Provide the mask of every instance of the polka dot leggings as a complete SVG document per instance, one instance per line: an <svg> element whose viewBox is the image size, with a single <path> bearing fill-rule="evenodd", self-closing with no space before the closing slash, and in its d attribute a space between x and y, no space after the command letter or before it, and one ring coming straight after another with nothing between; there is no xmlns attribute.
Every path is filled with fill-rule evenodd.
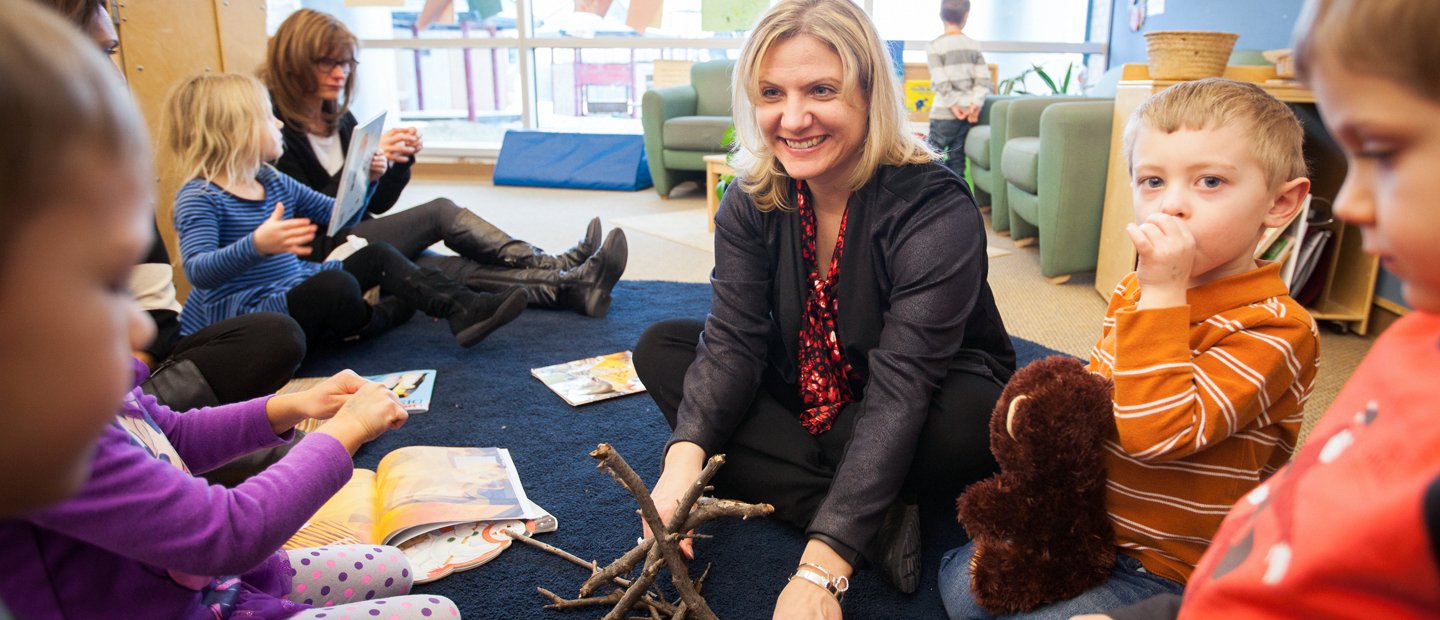
<svg viewBox="0 0 1440 620"><path fill-rule="evenodd" d="M398 548L389 546L351 545L333 545L324 547L301 549L287 552L293 573L292 591L286 599L315 606L298 614L293 618L307 620L429 620L459 618L459 613L454 603L442 596L408 595L413 581L410 564Z"/></svg>

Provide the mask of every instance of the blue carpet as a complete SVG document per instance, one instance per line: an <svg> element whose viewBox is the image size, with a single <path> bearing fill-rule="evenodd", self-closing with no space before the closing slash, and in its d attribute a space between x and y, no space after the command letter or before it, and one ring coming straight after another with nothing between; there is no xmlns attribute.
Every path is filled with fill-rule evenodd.
<svg viewBox="0 0 1440 620"><path fill-rule="evenodd" d="M682 317L704 318L711 293L707 284L623 281L615 288L615 303L606 319L586 318L572 312L530 310L471 351L456 346L445 325L422 316L374 341L314 352L300 374L313 377L351 367L362 375L417 368L438 369L431 410L361 449L356 456L357 467L374 468L383 455L403 445L496 446L509 448L530 498L557 517L560 529L539 539L604 565L631 547L640 532L633 499L586 455L600 442L610 442L646 480L653 483L668 428L652 400L643 393L572 409L528 373L531 368L632 348L644 329L660 319ZM715 538L696 542L697 558L715 563L704 590L708 602L721 618L769 618L773 602L795 565L804 542L800 531L764 519L745 522L719 519L703 529ZM417 593L443 594L457 602L465 618L593 618L602 614L600 608L573 612L545 611L537 586L571 597L587 575L585 570L547 553L516 544L491 563L416 588ZM900 595L867 570L858 573L845 604L846 618L921 618L944 617L935 581L941 554L964 542L951 505L923 506L924 576L919 593ZM1056 352L1028 341L1013 339L1021 365Z"/></svg>

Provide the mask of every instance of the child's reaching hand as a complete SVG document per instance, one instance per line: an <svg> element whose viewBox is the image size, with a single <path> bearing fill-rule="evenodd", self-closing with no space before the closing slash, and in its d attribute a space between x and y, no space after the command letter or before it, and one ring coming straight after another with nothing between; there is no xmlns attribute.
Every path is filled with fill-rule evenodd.
<svg viewBox="0 0 1440 620"><path fill-rule="evenodd" d="M1196 243L1188 225L1181 219L1165 213L1151 213L1144 222L1127 224L1126 231L1135 247L1138 255L1137 278L1143 292L1138 307L1143 308L1171 307L1185 304L1187 291L1195 255Z"/></svg>
<svg viewBox="0 0 1440 620"><path fill-rule="evenodd" d="M331 435L341 442L352 455L361 445L378 437L388 430L400 428L408 418L408 414L402 406L394 392L377 383L366 381L336 412L329 422L317 429L314 433Z"/></svg>
<svg viewBox="0 0 1440 620"><path fill-rule="evenodd" d="M284 218L284 205L277 202L275 209L271 216L258 227L253 234L254 242L257 250L266 256L288 253L304 256L310 254L312 250L308 245L314 237L318 228L307 218Z"/></svg>

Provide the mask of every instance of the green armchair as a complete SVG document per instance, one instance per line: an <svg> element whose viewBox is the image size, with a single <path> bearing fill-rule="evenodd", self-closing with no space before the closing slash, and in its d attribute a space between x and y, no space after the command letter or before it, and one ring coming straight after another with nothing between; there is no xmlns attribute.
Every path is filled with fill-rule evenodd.
<svg viewBox="0 0 1440 620"><path fill-rule="evenodd" d="M703 180L705 168L703 156L726 153L724 135L731 124L731 86L734 60L724 59L697 63L691 67L691 84L660 88L645 92L640 105L646 155L654 186L660 196L667 197L674 187L685 180Z"/></svg>
<svg viewBox="0 0 1440 620"><path fill-rule="evenodd" d="M990 207L991 225L996 233L1009 231L1009 220L1005 181L1000 171L1000 161L1006 139L1007 117L1011 102L1023 98L1019 95L991 95L986 97L978 121L966 137L965 153L970 165L971 178L977 204Z"/></svg>
<svg viewBox="0 0 1440 620"><path fill-rule="evenodd" d="M1005 181L1009 232L1019 247L1038 237L1042 275L1055 284L1067 280L1070 274L1093 270L1096 264L1107 174L1114 105L1113 99L1067 97L1063 98L1028 98L1012 102L1008 107L1006 137L998 168Z"/></svg>

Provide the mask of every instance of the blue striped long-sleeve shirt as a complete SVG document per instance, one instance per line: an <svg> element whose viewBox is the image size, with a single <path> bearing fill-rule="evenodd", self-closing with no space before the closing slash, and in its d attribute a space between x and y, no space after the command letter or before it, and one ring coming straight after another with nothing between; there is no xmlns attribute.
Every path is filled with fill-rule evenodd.
<svg viewBox="0 0 1440 620"><path fill-rule="evenodd" d="M179 237L183 268L193 287L180 316L181 335L188 335L213 323L247 313L262 311L287 312L286 292L320 270L341 268L339 261L319 263L305 261L290 253L266 256L255 247L253 233L272 213L277 202L284 204L284 218L304 217L323 227L329 220L334 200L309 188L269 166L262 166L256 177L265 190L261 200L242 199L200 178L189 181L177 193L174 214L174 223Z"/></svg>

